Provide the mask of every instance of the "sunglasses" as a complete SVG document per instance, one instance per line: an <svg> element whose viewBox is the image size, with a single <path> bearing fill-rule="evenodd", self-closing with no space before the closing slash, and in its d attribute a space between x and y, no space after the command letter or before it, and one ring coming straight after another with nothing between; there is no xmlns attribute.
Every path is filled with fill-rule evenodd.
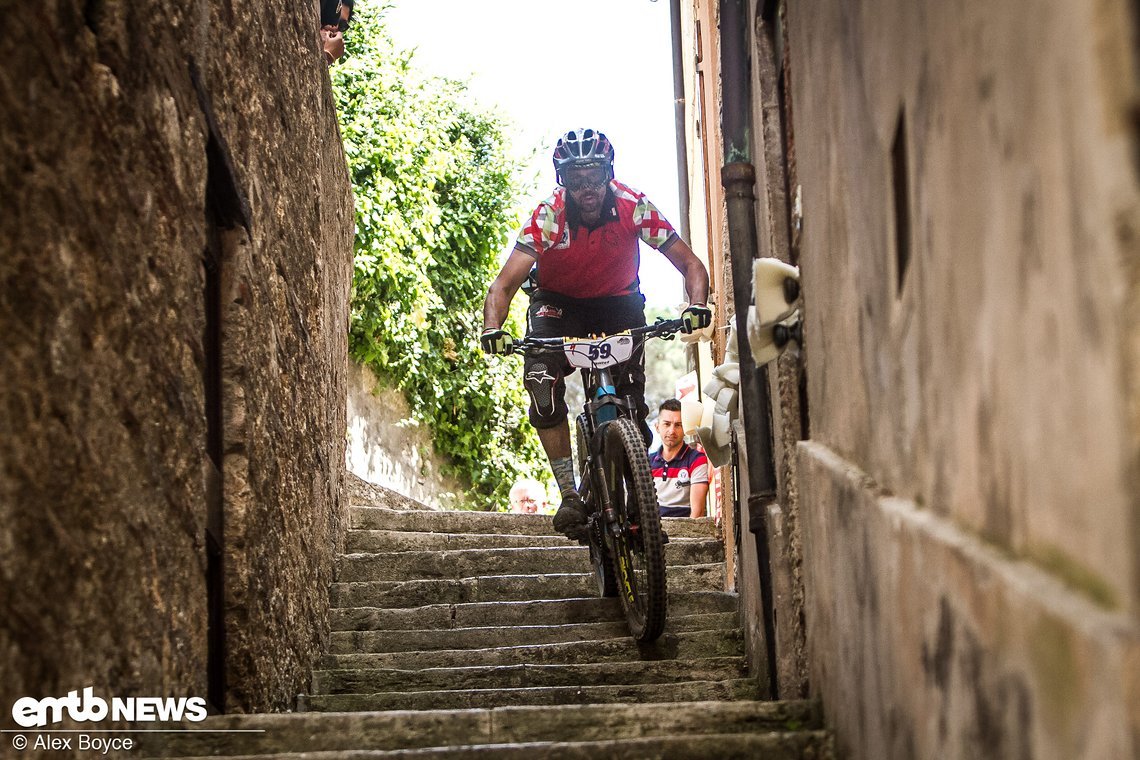
<svg viewBox="0 0 1140 760"><path fill-rule="evenodd" d="M574 192L588 188L588 187L595 188L601 187L607 183L608 177L604 171L600 171L589 174L573 177L569 177L565 178L563 184L569 191Z"/></svg>

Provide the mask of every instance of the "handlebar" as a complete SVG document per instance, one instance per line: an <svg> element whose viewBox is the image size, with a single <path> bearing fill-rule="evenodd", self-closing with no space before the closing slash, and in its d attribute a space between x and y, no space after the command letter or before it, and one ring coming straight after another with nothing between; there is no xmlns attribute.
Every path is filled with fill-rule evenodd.
<svg viewBox="0 0 1140 760"><path fill-rule="evenodd" d="M581 342L613 336L600 335L589 338L561 337L548 338L526 337L519 339L515 339L513 343L515 352L524 353L529 350L534 352L551 351L560 351L566 342ZM616 335L628 333L636 337L671 339L678 332L682 331L684 324L684 320L679 318L668 320L659 318L654 324L632 328Z"/></svg>

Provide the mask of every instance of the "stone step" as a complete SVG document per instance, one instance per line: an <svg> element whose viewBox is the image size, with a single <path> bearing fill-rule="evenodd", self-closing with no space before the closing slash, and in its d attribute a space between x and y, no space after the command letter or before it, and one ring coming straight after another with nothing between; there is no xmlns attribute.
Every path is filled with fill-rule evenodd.
<svg viewBox="0 0 1140 760"><path fill-rule="evenodd" d="M695 681L661 684L608 685L594 686L557 686L553 687L389 692L369 694L339 694L306 696L299 698L298 709L325 712L486 708L516 705L545 705L631 703L757 700L761 695L757 680L749 678L739 678L721 681Z"/></svg>
<svg viewBox="0 0 1140 760"><path fill-rule="evenodd" d="M312 694L365 694L394 691L416 691L523 688L553 686L575 686L666 683L690 681L720 681L740 678L748 675L744 657L716 657L685 660L670 659L645 662L613 662L559 665L529 665L475 666L416 670L378 669L314 670L312 680Z"/></svg>
<svg viewBox="0 0 1140 760"><path fill-rule="evenodd" d="M825 731L801 731L727 734L704 734L692 736L664 736L589 742L535 742L436 747L389 751L379 750L329 751L248 755L227 755L233 760L258 760L269 757L281 760L413 760L466 760L479 757L497 760L598 760L602 758L668 758L674 760L832 760L837 757L832 737ZM208 760L211 755L183 760Z"/></svg>
<svg viewBox="0 0 1140 760"><path fill-rule="evenodd" d="M722 630L666 633L650 644L638 644L631 637L515 646L503 646L474 649L338 654L325 655L321 659L321 669L416 669L523 664L579 664L624 661L649 661L744 655L743 635L740 629Z"/></svg>
<svg viewBox="0 0 1140 760"><path fill-rule="evenodd" d="M559 535L531 535L464 533L434 533L411 531L373 530L352 530L347 533L346 553L369 553L411 551L439 551L473 549L540 547L580 547L578 543ZM670 544L697 541L713 541L720 543L718 538L707 536L670 536Z"/></svg>
<svg viewBox="0 0 1140 760"><path fill-rule="evenodd" d="M590 572L591 567L588 548L583 546L554 546L438 551L413 551L341 555L337 562L336 581L353 582L428 579L455 579L491 575L541 575L563 573ZM667 545L665 554L667 566L697 565L723 562L723 547L715 540L674 542Z"/></svg>
<svg viewBox="0 0 1140 760"><path fill-rule="evenodd" d="M330 614L332 631L377 630L407 630L472 628L494 626L557 625L625 621L618 599L588 596L555 600L535 601L480 602L453 604L446 603L404 608L352 607L333 609ZM738 608L738 596L733 593L713 591L681 592L671 590L668 597L669 619L696 614L729 613L735 614Z"/></svg>
<svg viewBox="0 0 1140 760"><path fill-rule="evenodd" d="M597 588L593 573L563 573L546 575L510 575L475 577L458 579L434 579L401 581L336 582L330 589L330 603L334 608L355 607L416 607L436 603L457 604L475 602L566 599L596 594ZM724 589L724 565L720 563L698 565L667 566L667 583L669 591L718 591Z"/></svg>
<svg viewBox="0 0 1140 760"><path fill-rule="evenodd" d="M747 702L692 702L682 703L498 707L490 709L240 715L218 716L192 727L204 730L148 736L140 754L164 757L195 755L214 756L222 754L279 755L303 749L306 753L360 750L389 750L436 747L454 751L458 746L552 742L612 742L614 737L688 737L706 734L750 734L796 730L813 720L814 709L809 703ZM259 733L217 733L221 731L263 731Z"/></svg>
<svg viewBox="0 0 1140 760"><path fill-rule="evenodd" d="M433 533L472 533L551 536L557 535L553 529L551 516L482 512L397 510L374 507L354 506L350 508L350 528L356 530L376 530L415 531ZM664 518L663 524L670 538L695 537L716 537L719 531L711 518Z"/></svg>
<svg viewBox="0 0 1140 760"><path fill-rule="evenodd" d="M573 542L560 535L532 535L465 533L434 533L410 531L376 530L350 530L347 535L346 552L353 553L403 551L437 551L467 549L548 546L578 546L577 542Z"/></svg>
<svg viewBox="0 0 1140 760"><path fill-rule="evenodd" d="M604 622L551 625L525 625L443 629L407 630L334 631L331 636L330 653L335 654L423 651L447 649L478 649L499 646L515 646L609 639L629 637L629 630L623 618ZM704 615L672 616L667 622L666 633L697 631L735 629L739 628L738 617L735 613L718 613Z"/></svg>

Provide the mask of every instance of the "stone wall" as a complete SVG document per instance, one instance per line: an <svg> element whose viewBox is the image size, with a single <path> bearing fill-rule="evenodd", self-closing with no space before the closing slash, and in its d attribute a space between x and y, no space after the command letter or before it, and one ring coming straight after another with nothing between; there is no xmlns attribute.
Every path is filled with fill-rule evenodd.
<svg viewBox="0 0 1140 760"><path fill-rule="evenodd" d="M822 696L843 748L854 758L977 757L1097 758L1135 756L1140 750L1140 675L1137 645L1140 427L1139 259L1140 207L1137 183L1133 5L1122 0L1094 3L914 3L903 0L812 0L787 4L798 178L803 191L802 263L811 442L799 447L799 474L812 689Z"/></svg>
<svg viewBox="0 0 1140 760"><path fill-rule="evenodd" d="M430 430L413 419L406 399L400 391L384 386L371 370L355 363L350 363L347 408L348 415L347 456L348 471L371 483L378 484L431 507L452 508L457 506L463 487L458 481L442 474L443 461L435 454Z"/></svg>
<svg viewBox="0 0 1140 760"><path fill-rule="evenodd" d="M203 0L174 4L63 1L11 9L0 37L0 247L0 463L0 706L6 714L16 696L54 696L89 685L108 695L207 695L206 502L218 483L209 453L222 463L225 546L228 709L281 709L305 684L309 667L327 633L325 601L342 520L345 345L352 226L351 195L328 80L317 46L315 9L304 3L286 8ZM213 400L206 380L219 367L221 390ZM206 315L212 281L220 320ZM216 347L207 340L208 322L221 331Z"/></svg>

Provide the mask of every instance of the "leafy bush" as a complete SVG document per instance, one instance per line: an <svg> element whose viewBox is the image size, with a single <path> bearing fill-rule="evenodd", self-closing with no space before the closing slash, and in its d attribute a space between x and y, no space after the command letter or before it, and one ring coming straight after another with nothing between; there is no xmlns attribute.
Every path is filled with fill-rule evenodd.
<svg viewBox="0 0 1140 760"><path fill-rule="evenodd" d="M469 103L463 84L417 74L409 53L398 49L383 27L382 12L360 7L348 39L348 57L332 70L341 127L355 191L356 235L350 334L350 355L405 392L415 415L432 429L436 449L451 462L449 471L472 484L468 506L485 509L506 504L509 487L518 476L542 476L545 462L535 435L525 420L524 392L518 362L486 359L478 345L483 297L498 268L499 255L516 225L517 163L509 158L501 118ZM518 307L507 327L520 335Z"/></svg>

